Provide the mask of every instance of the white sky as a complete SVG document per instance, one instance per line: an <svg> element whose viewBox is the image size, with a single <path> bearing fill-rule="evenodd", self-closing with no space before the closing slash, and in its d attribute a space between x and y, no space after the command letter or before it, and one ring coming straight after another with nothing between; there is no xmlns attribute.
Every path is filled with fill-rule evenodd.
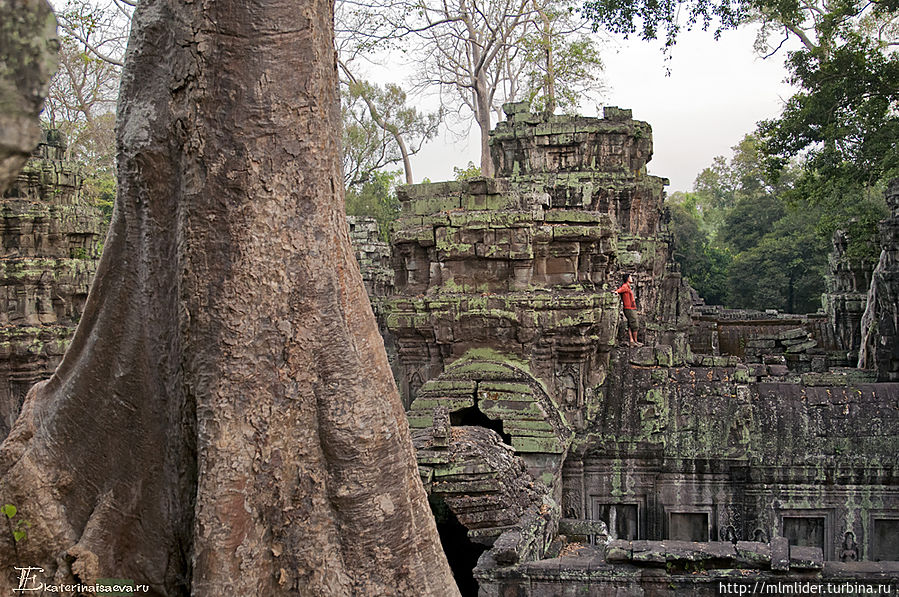
<svg viewBox="0 0 899 597"><path fill-rule="evenodd" d="M753 51L755 27L723 32L720 40L715 41L711 32L696 31L681 32L669 62L670 76L666 76L666 63L658 42L644 42L636 39L609 41L602 48L605 89L601 96L585 101L579 113L596 116L598 103L632 109L634 118L648 122L653 128L654 156L648 167L649 173L670 179L669 193L691 190L694 179L718 155L730 156L732 147L761 120L779 115L784 100L794 93L784 81L787 74L783 67L787 46L770 59L762 60ZM479 164L477 129L473 126L465 139L445 130L412 158L414 180L418 182L425 178L436 181L453 179L453 166L465 167L469 161ZM397 73L411 73L411 65L370 65L362 75L381 82L397 82ZM422 110L436 110L437 98L420 99ZM57 6L62 0L50 0Z"/></svg>
<svg viewBox="0 0 899 597"><path fill-rule="evenodd" d="M633 109L633 118L648 122L653 128L654 156L648 167L649 173L670 179L669 192L691 190L696 175L718 155L731 156L730 148L738 143L743 135L753 130L757 121L778 115L783 102L794 93L784 81L787 74L783 67L785 52L764 61L753 53L754 30L746 29L724 32L717 43L710 32L694 31L680 35L669 63L670 76L666 76L664 58L658 44L636 40L619 42L604 49L606 91L600 99L603 104ZM469 138L460 141L447 134L432 141L411 160L416 183L426 177L435 182L453 178L453 166L464 166L470 161L479 162L476 129L472 128ZM596 101L583 106L582 113L596 114Z"/></svg>

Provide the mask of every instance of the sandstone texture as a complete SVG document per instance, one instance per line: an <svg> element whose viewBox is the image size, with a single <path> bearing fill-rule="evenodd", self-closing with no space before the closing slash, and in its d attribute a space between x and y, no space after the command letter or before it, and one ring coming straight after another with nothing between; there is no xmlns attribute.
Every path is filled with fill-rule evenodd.
<svg viewBox="0 0 899 597"><path fill-rule="evenodd" d="M894 179L887 188L885 195L890 214L888 218L880 222L880 242L882 250L879 261L873 273L871 286L868 292L867 305L861 322L862 335L858 366L864 369L872 369L877 371L878 379L885 381L899 381L899 179Z"/></svg>
<svg viewBox="0 0 899 597"><path fill-rule="evenodd" d="M74 165L64 160L65 140L57 131L44 131L38 148L0 201L0 233L2 237L2 254L0 258L0 414L0 435L5 437L16 418L28 389L36 382L48 378L58 364L74 332L85 303L97 267L104 231L101 213L83 193L81 176Z"/></svg>

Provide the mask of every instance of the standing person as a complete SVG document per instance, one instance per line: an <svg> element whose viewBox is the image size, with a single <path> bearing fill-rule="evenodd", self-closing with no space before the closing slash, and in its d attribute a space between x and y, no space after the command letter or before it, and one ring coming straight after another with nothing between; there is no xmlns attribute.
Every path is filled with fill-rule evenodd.
<svg viewBox="0 0 899 597"><path fill-rule="evenodd" d="M634 278L629 274L625 274L624 282L615 292L619 294L622 300L624 313L627 322L631 346L642 346L642 343L638 342L637 337L638 319L633 291L631 287Z"/></svg>

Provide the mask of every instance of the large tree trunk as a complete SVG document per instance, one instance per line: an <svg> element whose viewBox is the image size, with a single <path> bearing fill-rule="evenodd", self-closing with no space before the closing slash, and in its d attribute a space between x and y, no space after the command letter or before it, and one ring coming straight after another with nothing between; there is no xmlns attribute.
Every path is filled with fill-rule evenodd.
<svg viewBox="0 0 899 597"><path fill-rule="evenodd" d="M32 525L24 542L3 542L2 563L42 567L41 581L89 582L102 577L131 578L161 595L457 595L420 482L405 418L348 239L339 166L339 114L330 4L325 0L267 2L142 0L135 15L118 115L119 197L98 274L73 343L53 378L31 389L21 416L0 450L0 503L12 502ZM0 572L1 589L16 581L10 569Z"/></svg>

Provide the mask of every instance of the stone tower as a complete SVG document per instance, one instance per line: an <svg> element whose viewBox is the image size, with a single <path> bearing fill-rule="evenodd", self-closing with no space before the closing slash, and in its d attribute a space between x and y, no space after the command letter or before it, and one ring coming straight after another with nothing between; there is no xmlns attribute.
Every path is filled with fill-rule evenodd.
<svg viewBox="0 0 899 597"><path fill-rule="evenodd" d="M19 411L26 392L36 382L49 377L59 362L75 329L95 272L102 241L102 214L82 193L83 178L72 164L64 161L65 140L58 131L44 131L41 143L2 199L2 257L0 261L0 381L0 436L6 436Z"/></svg>

